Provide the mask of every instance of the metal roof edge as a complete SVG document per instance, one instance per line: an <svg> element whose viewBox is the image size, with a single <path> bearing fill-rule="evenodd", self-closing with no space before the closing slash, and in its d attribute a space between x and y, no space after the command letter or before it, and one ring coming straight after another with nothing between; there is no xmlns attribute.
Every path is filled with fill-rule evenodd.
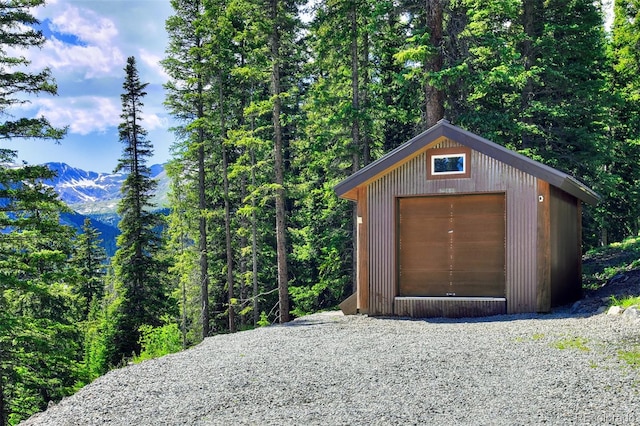
<svg viewBox="0 0 640 426"><path fill-rule="evenodd" d="M334 191L340 196L357 187L415 153L440 137L444 136L475 150L547 182L589 204L594 205L600 200L600 196L577 179L563 172L527 157L480 136L456 126L443 119L436 124L350 176L334 186Z"/></svg>
<svg viewBox="0 0 640 426"><path fill-rule="evenodd" d="M559 188L566 192L587 203L594 206L598 204L601 199L601 196L590 188L577 179L572 176L568 175L564 183Z"/></svg>
<svg viewBox="0 0 640 426"><path fill-rule="evenodd" d="M525 156L480 136L446 122L442 125L446 127L443 135L462 144L511 166L537 177L589 204L594 205L598 203L601 197L594 191L573 176Z"/></svg>
<svg viewBox="0 0 640 426"><path fill-rule="evenodd" d="M443 135L442 132L442 123L447 120L440 120L437 124L409 140L375 161L356 172L334 186L334 191L340 196L360 185L376 175L391 167L403 159L411 155L421 149L432 141Z"/></svg>

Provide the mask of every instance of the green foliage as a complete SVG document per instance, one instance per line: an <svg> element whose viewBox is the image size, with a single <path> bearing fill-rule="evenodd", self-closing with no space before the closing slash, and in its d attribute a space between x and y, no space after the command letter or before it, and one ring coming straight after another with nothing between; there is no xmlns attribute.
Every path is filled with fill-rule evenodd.
<svg viewBox="0 0 640 426"><path fill-rule="evenodd" d="M3 381L2 397L6 412L1 414L13 421L27 417L45 407L49 400L56 400L73 392L77 382L82 379L79 364L81 356L80 335L75 324L79 319L79 310L71 290L76 274L70 262L72 229L59 224L59 213L65 208L50 188L43 185L39 179L51 177L51 172L44 167L27 166L20 168L0 167L0 202L4 207L0 220L6 232L0 234L0 357L0 376Z"/></svg>
<svg viewBox="0 0 640 426"><path fill-rule="evenodd" d="M622 360L626 362L629 366L635 369L640 369L640 347L637 347L631 350L622 350L618 351L618 357Z"/></svg>
<svg viewBox="0 0 640 426"><path fill-rule="evenodd" d="M622 297L618 298L612 295L610 298L609 306L619 306L625 309L634 306L640 306L640 296L632 296Z"/></svg>
<svg viewBox="0 0 640 426"><path fill-rule="evenodd" d="M74 252L71 262L78 270L78 281L74 289L79 297L79 303L83 308L83 312L85 319L88 315L93 301L102 299L104 295L104 277L106 274L106 267L105 263L107 258L104 248L100 245L99 232L91 224L91 220L86 217L82 230L83 231L77 238L75 243Z"/></svg>
<svg viewBox="0 0 640 426"><path fill-rule="evenodd" d="M262 311L260 315L260 319L257 325L260 327L265 327L271 325L271 323L268 318L266 312Z"/></svg>
<svg viewBox="0 0 640 426"><path fill-rule="evenodd" d="M636 237L630 237L620 242L612 243L604 247L593 248L586 253L583 262L583 286L587 288L598 287L610 279L619 274L634 268L640 267L640 238Z"/></svg>
<svg viewBox="0 0 640 426"><path fill-rule="evenodd" d="M87 319L84 324L84 355L83 362L86 378L89 382L102 375L118 365L112 362L117 357L113 343L115 338L120 317L119 309L122 302L122 297L109 292L104 299L100 301L94 298L91 303L89 314Z"/></svg>
<svg viewBox="0 0 640 426"><path fill-rule="evenodd" d="M178 324L166 317L162 320L166 323L161 326L155 327L148 325L143 325L139 327L140 335L140 339L141 351L139 356L134 357L134 362L137 363L150 359L156 358L182 350L182 339Z"/></svg>
<svg viewBox="0 0 640 426"><path fill-rule="evenodd" d="M75 297L70 291L77 273L68 262L71 251L72 230L59 224L59 214L66 209L51 188L42 184L42 180L52 178L52 172L43 166L10 166L17 159L17 152L0 148L0 306L0 425L14 424L45 408L49 401L59 399L73 392L82 378L80 363L81 353L80 336L75 325L79 318ZM19 49L42 45L45 37L31 27L38 22L32 14L32 8L44 4L39 0L17 0L0 4L0 62L2 66L0 77L0 139L9 140L19 138L61 140L67 130L55 128L44 118L20 118L12 108L26 102L29 95L56 94L57 89L48 69L37 71L29 68L30 62L22 56L8 56Z"/></svg>
<svg viewBox="0 0 640 426"><path fill-rule="evenodd" d="M29 68L30 62L23 56L8 56L7 52L17 49L41 46L45 41L43 34L34 29L33 25L39 23L32 13L32 9L44 4L44 0L14 0L9 2L1 2L0 7L0 15L2 19L0 23L0 44L3 48L0 52L0 62L4 70L0 78L2 82L0 92L0 111L2 118L0 125L0 139L7 139L24 138L61 140L66 133L66 129L59 129L52 126L45 117L34 118L17 117L7 112L10 108L27 102L24 97L18 94L57 94L57 88L48 68L37 72ZM13 153L0 148L0 158Z"/></svg>
<svg viewBox="0 0 640 426"><path fill-rule="evenodd" d="M599 230L601 242L605 245L612 241L618 241L629 236L635 236L639 234L640 198L640 171L635 160L640 154L640 106L638 102L640 90L640 57L638 53L638 45L639 23L637 18L638 0L615 0L614 5L614 20L609 46L609 63L611 70L608 76L607 89L613 96L610 112L610 140L606 152L610 154L610 159L605 172L601 174L601 179L606 185L604 190L600 190L605 196L605 202L601 204L596 214L600 226Z"/></svg>
<svg viewBox="0 0 640 426"><path fill-rule="evenodd" d="M586 352L590 351L589 347L587 346L588 340L582 337L572 336L574 337L567 337L560 340L554 342L552 346L558 349L563 350L571 349Z"/></svg>

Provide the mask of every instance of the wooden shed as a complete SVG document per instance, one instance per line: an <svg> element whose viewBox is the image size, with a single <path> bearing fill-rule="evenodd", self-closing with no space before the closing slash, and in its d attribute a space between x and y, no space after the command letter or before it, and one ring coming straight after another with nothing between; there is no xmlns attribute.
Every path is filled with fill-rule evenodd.
<svg viewBox="0 0 640 426"><path fill-rule="evenodd" d="M357 291L354 295L357 309L361 313L418 317L457 317L482 316L507 313L548 312L552 307L575 301L581 294L581 202L596 204L599 198L593 191L571 176L512 151L442 120L437 124L341 182L334 188L338 196L357 202Z"/></svg>

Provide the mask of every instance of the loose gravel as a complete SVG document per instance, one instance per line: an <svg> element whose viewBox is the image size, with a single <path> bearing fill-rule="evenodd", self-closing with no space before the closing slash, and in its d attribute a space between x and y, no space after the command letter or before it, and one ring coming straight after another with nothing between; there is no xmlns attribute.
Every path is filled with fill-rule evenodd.
<svg viewBox="0 0 640 426"><path fill-rule="evenodd" d="M510 315L476 319L446 320L417 320L344 316L335 312L307 316L284 325L212 337L186 351L112 371L63 401L23 423L27 425L388 425L445 425L614 424L629 425L640 424L640 371L620 358L620 351L640 348L640 325L604 314L580 317L562 311L546 315Z"/></svg>

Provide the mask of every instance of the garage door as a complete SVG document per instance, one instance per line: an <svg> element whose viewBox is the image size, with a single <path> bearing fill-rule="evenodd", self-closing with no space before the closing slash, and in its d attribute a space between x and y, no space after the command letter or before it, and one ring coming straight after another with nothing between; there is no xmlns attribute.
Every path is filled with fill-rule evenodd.
<svg viewBox="0 0 640 426"><path fill-rule="evenodd" d="M406 198L399 199L399 251L399 292L401 296L505 297L505 194L493 194L454 195Z"/></svg>

